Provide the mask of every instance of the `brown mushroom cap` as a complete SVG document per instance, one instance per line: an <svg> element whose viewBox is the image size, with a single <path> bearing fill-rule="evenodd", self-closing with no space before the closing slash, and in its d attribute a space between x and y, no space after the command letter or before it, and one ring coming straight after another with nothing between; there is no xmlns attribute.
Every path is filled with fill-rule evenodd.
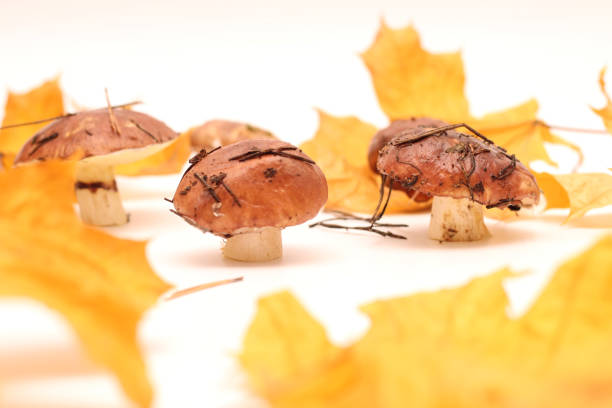
<svg viewBox="0 0 612 408"><path fill-rule="evenodd" d="M377 163L379 151L391 140L407 130L415 128L435 128L448 125L448 123L441 120L427 117L413 117L409 119L393 120L389 126L378 131L371 140L368 151L368 162L372 171L377 172Z"/></svg>
<svg viewBox="0 0 612 408"><path fill-rule="evenodd" d="M503 149L488 141L451 130L435 133L425 137L421 137L428 129L416 128L404 132L404 136L392 140L381 150L377 164L378 172L390 176L392 180L430 196L444 196L456 198L469 198L488 207L507 207L513 210L538 203L540 191L534 177L524 165Z"/></svg>
<svg viewBox="0 0 612 408"><path fill-rule="evenodd" d="M209 153L202 152L191 160L192 166L185 173L172 200L178 214L191 224L220 236L229 237L247 229L270 227L282 228L303 223L317 214L327 201L327 183L322 171L310 158L297 148L285 142L266 139L241 141L215 150Z"/></svg>
<svg viewBox="0 0 612 408"><path fill-rule="evenodd" d="M435 128L448 125L449 124L441 120L427 117L413 117L408 119L395 120L387 127L378 131L371 140L368 151L368 162L372 171L378 173L377 166L379 151L390 141L407 130L417 128ZM424 202L429 200L430 196L423 194L417 194L414 189L402 187L401 183L392 183L392 189L404 191L410 198L416 202Z"/></svg>
<svg viewBox="0 0 612 408"><path fill-rule="evenodd" d="M112 112L118 127L119 135L111 128L111 119L108 109L100 109L82 112L56 120L38 132L25 143L15 160L15 164L40 159L59 158L64 159L72 156L77 153L82 154L82 158L105 155L127 149L141 148L153 144L159 144L167 142L177 137L177 133L160 121L152 117L142 113L116 107Z"/></svg>
<svg viewBox="0 0 612 408"><path fill-rule="evenodd" d="M203 149L209 150L221 146L225 146L242 140L259 139L277 139L271 132L245 123L223 120L211 120L191 130L190 140L193 148L198 150Z"/></svg>

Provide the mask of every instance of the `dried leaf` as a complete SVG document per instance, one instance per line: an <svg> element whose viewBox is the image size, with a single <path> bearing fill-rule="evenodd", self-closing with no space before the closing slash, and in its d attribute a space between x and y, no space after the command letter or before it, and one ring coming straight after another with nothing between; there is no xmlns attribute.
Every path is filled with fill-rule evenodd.
<svg viewBox="0 0 612 408"><path fill-rule="evenodd" d="M568 193L552 174L544 172L545 173L537 173L533 173L536 178L537 183L543 193L546 200L546 209L557 208L569 208L570 202Z"/></svg>
<svg viewBox="0 0 612 408"><path fill-rule="evenodd" d="M472 116L464 92L465 77L462 59L460 53L442 54L432 54L421 48L419 35L414 28L390 29L383 21L376 39L372 45L363 55L363 59L371 74L380 105L390 120L421 116L433 117L453 123L468 123L498 144L517 156L524 163L528 165L535 160L541 160L553 165L557 164L549 157L543 142L563 145L577 152L582 162L582 154L579 147L553 135L548 127L537 119L538 103L533 99L522 104L500 112L491 113L479 119Z"/></svg>
<svg viewBox="0 0 612 408"><path fill-rule="evenodd" d="M314 359L318 359L333 355L338 349L327 339L324 328L310 316L300 303L288 292L280 292L272 298L263 298L258 301L258 308L259 312L255 318L244 342L252 345L247 352L241 356L241 362L250 372L257 373L251 378L255 381L253 385L257 388L263 387L274 388L281 386L284 379L302 373ZM273 347L276 352L273 359L266 359L270 351L269 347Z"/></svg>
<svg viewBox="0 0 612 408"><path fill-rule="evenodd" d="M0 296L26 296L37 300L62 314L72 326L92 359L111 370L117 377L127 395L142 407L150 406L152 391L136 336L138 323L143 313L170 287L156 276L147 261L145 253L146 243L115 238L100 231L83 225L73 212L73 182L74 162L45 161L0 171L0 191L4 192L0 206Z"/></svg>
<svg viewBox="0 0 612 408"><path fill-rule="evenodd" d="M578 152L582 162L582 153L578 147L552 134L547 126L537 120L538 102L532 99L516 107L500 112L489 114L478 120L471 121L472 126L479 130L497 144L503 147L527 164L537 160L541 160L552 166L558 166L550 157L545 149L544 142L564 145Z"/></svg>
<svg viewBox="0 0 612 408"><path fill-rule="evenodd" d="M426 116L440 119L450 122L461 122L469 117L468 102L464 94L465 75L460 53L432 54L421 48L419 35L412 26L395 30L388 27L382 20L381 25L374 42L361 56L371 74L379 104L390 120L403 119L415 116Z"/></svg>
<svg viewBox="0 0 612 408"><path fill-rule="evenodd" d="M116 174L128 176L155 175L173 174L180 172L187 161L191 153L189 132L184 132L162 150L143 159L133 162L116 166L115 169Z"/></svg>
<svg viewBox="0 0 612 408"><path fill-rule="evenodd" d="M568 222L584 216L590 210L607 206L612 205L612 175L601 173L578 173L554 175L547 173L535 173L536 179L547 200L547 208L569 208L570 210L568 217L564 222Z"/></svg>
<svg viewBox="0 0 612 408"><path fill-rule="evenodd" d="M608 407L612 402L612 359L607 352L612 336L612 281L608 278L612 265L612 235L603 239L581 255L563 264L529 311L516 321L507 317L508 302L501 282L513 274L507 269L474 280L463 287L374 302L361 308L371 320L371 327L362 338L344 349L334 349L322 335L320 326L285 293L267 297L262 301L267 307L259 309L245 339L242 357L243 364L258 393L275 407L345 408L374 407L512 407ZM303 349L302 337L307 335L303 329L316 326L317 343L326 345L300 358L298 367L287 368L288 362ZM272 382L264 374L274 370ZM284 322L277 325L261 322Z"/></svg>
<svg viewBox="0 0 612 408"><path fill-rule="evenodd" d="M612 133L612 102L609 95L606 90L605 80L606 68L605 66L600 72L599 77L599 85L602 92L606 100L606 106L600 109L595 108L591 108L596 114L600 116L605 126L609 133Z"/></svg>
<svg viewBox="0 0 612 408"><path fill-rule="evenodd" d="M10 125L23 123L60 116L64 114L63 95L59 85L59 77L44 83L38 87L28 92L21 94L9 92L5 107L5 113L2 123L2 127ZM17 153L29 138L38 130L45 126L47 123L32 125L0 130L0 151L8 153Z"/></svg>
<svg viewBox="0 0 612 408"><path fill-rule="evenodd" d="M578 154L580 165L583 157L579 147L551 133L550 128L537 119L538 103L533 99L518 106L477 119L470 114L468 102L464 92L465 75L460 53L432 54L422 48L418 34L412 26L400 29L390 29L383 20L374 42L361 56L370 72L380 106L391 120L423 116L440 119L453 123L467 123L480 131L528 165L537 159L556 166L546 150L545 143L567 146ZM374 127L354 117L335 118L320 111L320 126L314 137L301 146L322 168L328 180L330 194L327 208L368 213L373 210L378 199L379 181L367 167L366 160L367 148L375 132ZM413 211L429 207L429 203L416 203L400 193L394 192L388 212ZM492 216L506 218L505 214L496 213Z"/></svg>
<svg viewBox="0 0 612 408"><path fill-rule="evenodd" d="M12 154L0 152L0 172L11 167L15 157L15 154Z"/></svg>
<svg viewBox="0 0 612 408"><path fill-rule="evenodd" d="M319 127L313 139L302 144L300 148L314 160L325 174L328 184L329 195L326 208L342 210L351 212L372 213L379 199L380 184L379 177L370 170L367 160L367 153L370 141L377 130L374 126L364 122L355 117L335 117L319 110ZM400 192L394 192L386 212L391 213L406 211L412 211L428 207L430 203L416 203Z"/></svg>
<svg viewBox="0 0 612 408"><path fill-rule="evenodd" d="M566 192L569 198L570 206L570 212L566 222L576 219L583 216L590 210L610 205L612 205L612 175L601 173L586 173L582 174L572 174L554 175L554 177Z"/></svg>

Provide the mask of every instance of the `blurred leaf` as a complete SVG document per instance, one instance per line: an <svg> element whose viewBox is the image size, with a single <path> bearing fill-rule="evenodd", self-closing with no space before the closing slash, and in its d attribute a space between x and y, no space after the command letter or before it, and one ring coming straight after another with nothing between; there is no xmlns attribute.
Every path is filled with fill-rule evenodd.
<svg viewBox="0 0 612 408"><path fill-rule="evenodd" d="M4 116L1 127L17 124L40 120L59 116L64 114L63 95L59 85L59 76L26 93L20 94L9 92L6 103ZM32 125L0 130L0 151L7 153L17 153L25 143L35 133L49 123L41 123L43 124Z"/></svg>
<svg viewBox="0 0 612 408"><path fill-rule="evenodd" d="M119 165L115 167L115 173L119 175L131 176L152 175L159 175L179 173L187 161L191 153L190 140L189 132L185 132L180 135L166 147L160 151L140 160L133 162Z"/></svg>
<svg viewBox="0 0 612 408"><path fill-rule="evenodd" d="M566 222L576 219L583 216L590 210L610 205L612 205L612 175L601 173L586 173L582 174L570 174L554 175L554 177L566 192L569 198L570 206L570 212Z"/></svg>
<svg viewBox="0 0 612 408"><path fill-rule="evenodd" d="M547 200L547 208L569 208L570 210L568 217L565 222L568 222L584 216L590 210L607 206L612 204L612 175L601 173L583 173L561 174L556 175L547 173L535 173L536 179Z"/></svg>
<svg viewBox="0 0 612 408"><path fill-rule="evenodd" d="M375 41L361 56L371 75L380 106L390 120L405 119L414 116L425 116L444 120L448 122L461 122L469 117L468 102L464 94L465 75L460 53L432 54L423 49L417 31L411 26L400 29L390 29L382 19Z"/></svg>
<svg viewBox="0 0 612 408"><path fill-rule="evenodd" d="M606 106L600 109L595 108L591 108L596 114L600 116L608 132L612 134L612 102L609 95L606 90L605 78L606 70L606 66L600 71L599 78L599 85L602 92L606 100Z"/></svg>
<svg viewBox="0 0 612 408"><path fill-rule="evenodd" d="M390 120L426 117L441 119L451 123L467 123L513 154L527 165L538 159L556 167L546 150L545 143L562 145L575 151L581 164L583 157L579 147L551 133L549 127L537 119L538 103L533 99L515 107L476 118L470 114L468 102L464 92L465 78L463 63L460 53L433 54L422 48L418 32L411 26L399 29L390 28L381 20L381 26L373 43L361 56L370 73L379 104ZM366 213L370 213L374 210L379 194L379 178L368 168L366 158L369 145L377 129L355 117L337 118L319 111L320 125L314 137L302 145L303 150L316 161L327 176L330 194L327 208ZM415 203L402 193L394 191L388 213L411 211L427 208L430 203ZM507 214L491 212L490 216L507 218Z"/></svg>
<svg viewBox="0 0 612 408"><path fill-rule="evenodd" d="M0 171L6 170L7 169L12 166L15 156L15 154L12 154L0 152Z"/></svg>
<svg viewBox="0 0 612 408"><path fill-rule="evenodd" d="M91 358L114 373L127 395L140 406L149 407L152 399L152 392L137 338L138 323L145 311L170 287L157 277L147 261L145 253L146 242L131 241L116 238L81 223L73 210L74 190L73 181L74 161L47 161L28 164L0 172L0 191L4 192L0 206L0 296L23 296L35 299L62 314L74 329Z"/></svg>
<svg viewBox="0 0 612 408"><path fill-rule="evenodd" d="M538 185L544 194L546 201L546 209L555 208L569 208L570 202L569 197L567 192L557 180L553 174L543 172L545 173L534 173Z"/></svg>
<svg viewBox="0 0 612 408"><path fill-rule="evenodd" d="M374 126L364 122L355 117L336 117L319 110L319 127L313 139L302 144L300 148L315 161L322 170L327 178L329 194L326 208L369 214L373 212L379 199L380 184L379 177L370 170L367 160L367 154L370 141L377 130ZM394 192L386 213L393 213L405 211L412 211L429 207L429 203L416 203L409 199L403 192Z"/></svg>
<svg viewBox="0 0 612 408"><path fill-rule="evenodd" d="M258 312L245 339L245 344L249 344L249 348L240 357L243 365L248 368L250 372L258 373L251 378L256 382L255 387L272 387L281 386L285 378L301 373L315 359L334 354L338 349L330 343L321 324L315 321L295 298L288 292L280 292L272 298L263 298L258 301ZM274 348L273 360L266 357L270 355L270 347Z"/></svg>
<svg viewBox="0 0 612 408"><path fill-rule="evenodd" d="M362 57L371 74L377 96L382 109L391 120L425 116L444 120L451 123L467 123L516 156L527 165L536 160L541 160L552 165L557 165L549 156L543 142L563 145L577 152L582 161L582 154L579 147L552 134L546 125L537 120L538 103L534 99L506 110L489 114L481 118L474 118L469 111L469 105L464 92L465 76L461 53L437 54L429 53L421 47L419 35L412 26L400 29L391 29L383 22L374 42Z"/></svg>
<svg viewBox="0 0 612 408"><path fill-rule="evenodd" d="M522 104L504 111L489 114L479 119L470 120L471 125L498 145L504 147L509 153L514 154L523 162L529 164L534 161L541 160L552 166L557 166L557 163L552 160L546 151L544 143L562 145L576 152L580 164L583 159L583 154L579 147L553 134L548 126L537 119L538 103L534 98Z"/></svg>
<svg viewBox="0 0 612 408"><path fill-rule="evenodd" d="M612 268L612 236L608 236L577 257L563 264L527 313L518 319L510 319L506 313L508 301L501 281L513 275L507 268L473 281L462 287L374 302L363 307L372 324L363 337L345 348L334 348L321 332L320 325L285 293L268 296L261 301L255 318L245 338L241 360L257 393L276 407L338 408L343 407L451 407L455 408L500 407L609 407L612 403L612 359L607 351L612 337L612 282L608 273ZM314 337L321 346L303 354L305 338Z"/></svg>

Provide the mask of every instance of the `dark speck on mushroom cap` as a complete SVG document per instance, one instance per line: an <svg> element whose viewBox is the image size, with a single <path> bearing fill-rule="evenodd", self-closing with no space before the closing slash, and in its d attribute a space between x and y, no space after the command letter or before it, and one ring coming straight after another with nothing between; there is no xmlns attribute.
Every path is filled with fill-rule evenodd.
<svg viewBox="0 0 612 408"><path fill-rule="evenodd" d="M173 200L176 210L192 219L201 227L219 236L233 235L243 229L270 227L283 227L300 224L315 216L327 202L327 185L324 175L318 166L310 162L310 158L294 146L282 141L267 139L241 141L221 148L205 156L184 174ZM256 155L251 152L278 151L283 152L291 157L275 154ZM213 182L220 173L224 174L221 184ZM180 193L186 190L187 186L192 186L187 193Z"/></svg>
<svg viewBox="0 0 612 408"><path fill-rule="evenodd" d="M143 113L115 107L112 111L118 125L119 135L112 129L108 108L82 112L56 120L38 132L27 141L15 159L15 163L25 162L33 160L55 158L65 159L76 154L82 154L82 158L107 154L126 149L140 148L157 143L165 143L175 138L179 135L162 122L150 116Z"/></svg>
<svg viewBox="0 0 612 408"><path fill-rule="evenodd" d="M381 150L377 163L377 167L380 173L388 175L395 181L416 180L413 189L430 196L444 196L458 198L469 198L488 207L518 207L536 204L539 200L540 191L534 177L525 166L513 156L497 146L474 136L464 134L454 131L448 131L403 145L395 145L391 141ZM414 129L403 133L418 135L425 129Z"/></svg>

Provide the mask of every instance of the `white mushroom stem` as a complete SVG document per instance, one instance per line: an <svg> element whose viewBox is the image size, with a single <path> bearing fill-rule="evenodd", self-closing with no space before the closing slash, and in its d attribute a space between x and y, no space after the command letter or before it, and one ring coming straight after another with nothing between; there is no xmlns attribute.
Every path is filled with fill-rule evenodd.
<svg viewBox="0 0 612 408"><path fill-rule="evenodd" d="M122 205L115 181L113 169L111 166L94 163L86 161L79 161L76 167L76 177L75 186L76 196L80 209L81 218L85 223L98 226L105 226L120 225L124 224L128 221L128 217Z"/></svg>
<svg viewBox="0 0 612 408"><path fill-rule="evenodd" d="M225 257L239 261L250 262L268 261L282 257L282 246L281 229L273 227L264 227L266 228L250 229L232 236L228 238L222 250Z"/></svg>
<svg viewBox="0 0 612 408"><path fill-rule="evenodd" d="M474 241L483 239L491 235L484 224L482 205L466 198L459 199L437 196L433 198L429 231L429 237L434 240L443 241Z"/></svg>

